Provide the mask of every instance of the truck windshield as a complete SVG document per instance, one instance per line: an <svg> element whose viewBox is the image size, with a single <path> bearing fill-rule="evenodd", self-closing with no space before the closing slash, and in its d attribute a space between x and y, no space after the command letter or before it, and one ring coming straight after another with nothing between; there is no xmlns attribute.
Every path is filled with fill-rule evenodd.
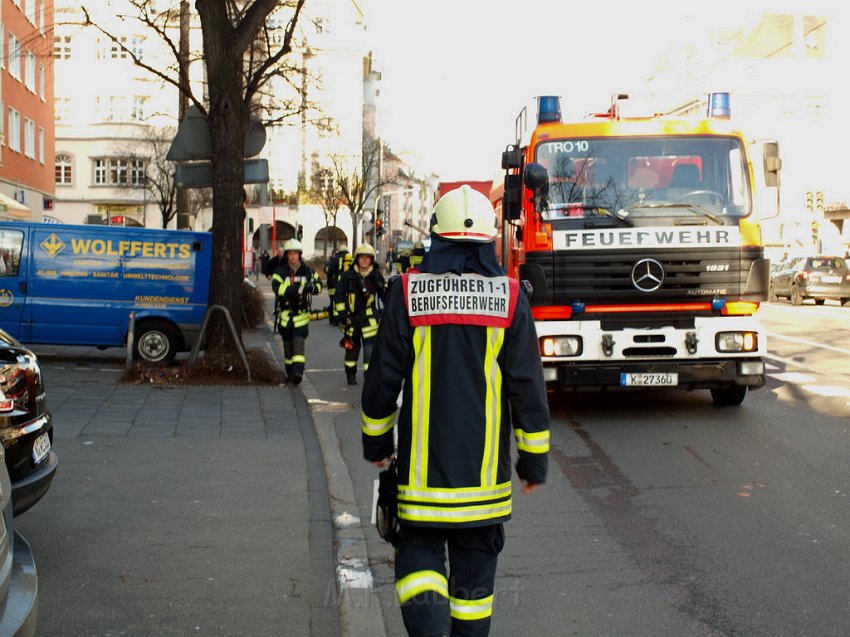
<svg viewBox="0 0 850 637"><path fill-rule="evenodd" d="M678 136L635 138L601 138L548 140L537 145L535 160L547 169L549 179L546 204L541 212L545 220L607 216L628 217L633 220L642 217L679 215L692 217L696 214L716 220L720 216L744 216L750 214L751 198L744 151L739 140L732 137Z"/></svg>

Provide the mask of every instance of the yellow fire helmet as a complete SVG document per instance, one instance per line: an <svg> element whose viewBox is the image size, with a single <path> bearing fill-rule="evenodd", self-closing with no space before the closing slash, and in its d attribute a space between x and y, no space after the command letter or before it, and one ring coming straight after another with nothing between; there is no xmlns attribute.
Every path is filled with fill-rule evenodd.
<svg viewBox="0 0 850 637"><path fill-rule="evenodd" d="M418 241L414 243L413 249L416 250L424 250L425 248L424 242L420 241Z"/></svg>
<svg viewBox="0 0 850 637"><path fill-rule="evenodd" d="M355 260L359 255L366 255L371 256L374 262L376 255L375 249L371 245L364 243L359 246L355 249L354 256Z"/></svg>
<svg viewBox="0 0 850 637"><path fill-rule="evenodd" d="M298 240L294 239L290 239L285 242L283 247L284 253L291 251L296 251L303 254L302 244Z"/></svg>
<svg viewBox="0 0 850 637"><path fill-rule="evenodd" d="M437 203L431 219L431 232L446 240L455 241L466 241L480 243L488 243L494 241L496 236L496 216L493 208L487 197L466 184L445 194Z"/></svg>

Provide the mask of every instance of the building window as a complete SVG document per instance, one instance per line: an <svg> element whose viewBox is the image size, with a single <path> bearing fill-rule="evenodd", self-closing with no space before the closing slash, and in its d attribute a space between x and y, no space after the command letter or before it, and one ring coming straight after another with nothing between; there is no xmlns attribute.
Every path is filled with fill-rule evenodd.
<svg viewBox="0 0 850 637"><path fill-rule="evenodd" d="M54 59L61 60L66 60L71 59L71 36L56 36L54 39Z"/></svg>
<svg viewBox="0 0 850 637"><path fill-rule="evenodd" d="M66 153L57 153L55 161L55 183L58 185L72 185L72 157Z"/></svg>
<svg viewBox="0 0 850 637"><path fill-rule="evenodd" d="M144 160L118 157L120 158L96 159L94 163L95 185L134 186L142 186L145 182L146 165Z"/></svg>
<svg viewBox="0 0 850 637"><path fill-rule="evenodd" d="M70 98L55 98L55 121L58 123L64 123L69 121L70 102Z"/></svg>
<svg viewBox="0 0 850 637"><path fill-rule="evenodd" d="M11 32L9 35L9 72L11 76L18 80L21 79L21 60L20 42Z"/></svg>
<svg viewBox="0 0 850 637"><path fill-rule="evenodd" d="M38 73L38 93L41 100L45 100L45 69L44 64L39 64Z"/></svg>
<svg viewBox="0 0 850 637"><path fill-rule="evenodd" d="M36 93L36 59L34 53L29 50L25 50L24 56L25 62L25 85L31 92Z"/></svg>
<svg viewBox="0 0 850 637"><path fill-rule="evenodd" d="M95 164L94 177L94 181L96 185L103 185L107 184L107 161L104 159L98 159L93 163Z"/></svg>
<svg viewBox="0 0 850 637"><path fill-rule="evenodd" d="M131 39L130 48L132 53L138 60L142 60L144 56L144 48L145 38L140 36L136 36Z"/></svg>
<svg viewBox="0 0 850 637"><path fill-rule="evenodd" d="M44 0L39 0L39 28L41 33L44 34L45 25L44 10Z"/></svg>
<svg viewBox="0 0 850 637"><path fill-rule="evenodd" d="M25 0L25 14L28 20L34 25L36 24L36 4L35 0Z"/></svg>
<svg viewBox="0 0 850 637"><path fill-rule="evenodd" d="M145 118L145 106L147 101L147 97L141 96L133 96L130 114L130 120L135 121L143 121Z"/></svg>
<svg viewBox="0 0 850 637"><path fill-rule="evenodd" d="M20 152L21 136L20 117L20 113L13 108L9 108L8 144L10 149L17 152Z"/></svg>
<svg viewBox="0 0 850 637"><path fill-rule="evenodd" d="M112 59L125 59L129 56L126 49L127 41L127 37L122 36L111 42L110 55Z"/></svg>
<svg viewBox="0 0 850 637"><path fill-rule="evenodd" d="M24 128L24 139L25 143L24 148L24 155L29 158L34 159L36 158L36 127L34 121L25 117L24 120L25 123Z"/></svg>
<svg viewBox="0 0 850 637"><path fill-rule="evenodd" d="M38 148L38 158L40 163L43 164L45 163L45 131L43 127L39 127Z"/></svg>
<svg viewBox="0 0 850 637"><path fill-rule="evenodd" d="M6 68L5 43L5 26L0 22L0 68Z"/></svg>

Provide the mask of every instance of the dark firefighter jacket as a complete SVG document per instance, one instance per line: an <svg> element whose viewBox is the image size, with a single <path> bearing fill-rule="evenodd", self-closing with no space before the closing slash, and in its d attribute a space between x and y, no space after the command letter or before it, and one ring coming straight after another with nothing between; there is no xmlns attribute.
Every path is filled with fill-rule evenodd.
<svg viewBox="0 0 850 637"><path fill-rule="evenodd" d="M451 527L488 525L505 521L511 516L511 432L516 441L519 459L516 467L519 477L531 483L545 482L549 444L549 414L536 333L527 298L518 292L518 284L507 277L453 272L442 274L413 271L390 284L387 301L362 394L362 436L365 459L375 462L393 454L393 427L398 420L398 516L402 523L417 526ZM451 261L463 265L466 257L454 254ZM397 396L403 391L402 406L397 416ZM479 263L477 255L467 256L465 261Z"/></svg>
<svg viewBox="0 0 850 637"><path fill-rule="evenodd" d="M347 251L339 250L327 261L325 268L327 276L327 282L328 290L332 295L342 274L346 268L345 256L350 254Z"/></svg>
<svg viewBox="0 0 850 637"><path fill-rule="evenodd" d="M363 338L373 338L377 334L380 316L376 301L383 300L385 293L385 282L380 270L373 266L365 275L360 272L355 264L342 273L337 284L334 300L335 304L334 309L338 316L341 328L347 336L353 337L358 330Z"/></svg>
<svg viewBox="0 0 850 637"><path fill-rule="evenodd" d="M276 295L279 309L278 322L281 328L293 327L297 328L308 325L310 321L311 295L321 291L321 281L316 273L307 264L303 263L294 272L287 262L279 266L272 275L272 288Z"/></svg>

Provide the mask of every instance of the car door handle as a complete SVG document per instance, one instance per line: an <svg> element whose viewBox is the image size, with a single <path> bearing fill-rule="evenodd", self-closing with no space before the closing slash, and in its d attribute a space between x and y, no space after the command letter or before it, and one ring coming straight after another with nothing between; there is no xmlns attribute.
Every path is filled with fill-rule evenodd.
<svg viewBox="0 0 850 637"><path fill-rule="evenodd" d="M26 294L27 292L27 282L23 281L19 282L19 289L22 294Z"/></svg>

